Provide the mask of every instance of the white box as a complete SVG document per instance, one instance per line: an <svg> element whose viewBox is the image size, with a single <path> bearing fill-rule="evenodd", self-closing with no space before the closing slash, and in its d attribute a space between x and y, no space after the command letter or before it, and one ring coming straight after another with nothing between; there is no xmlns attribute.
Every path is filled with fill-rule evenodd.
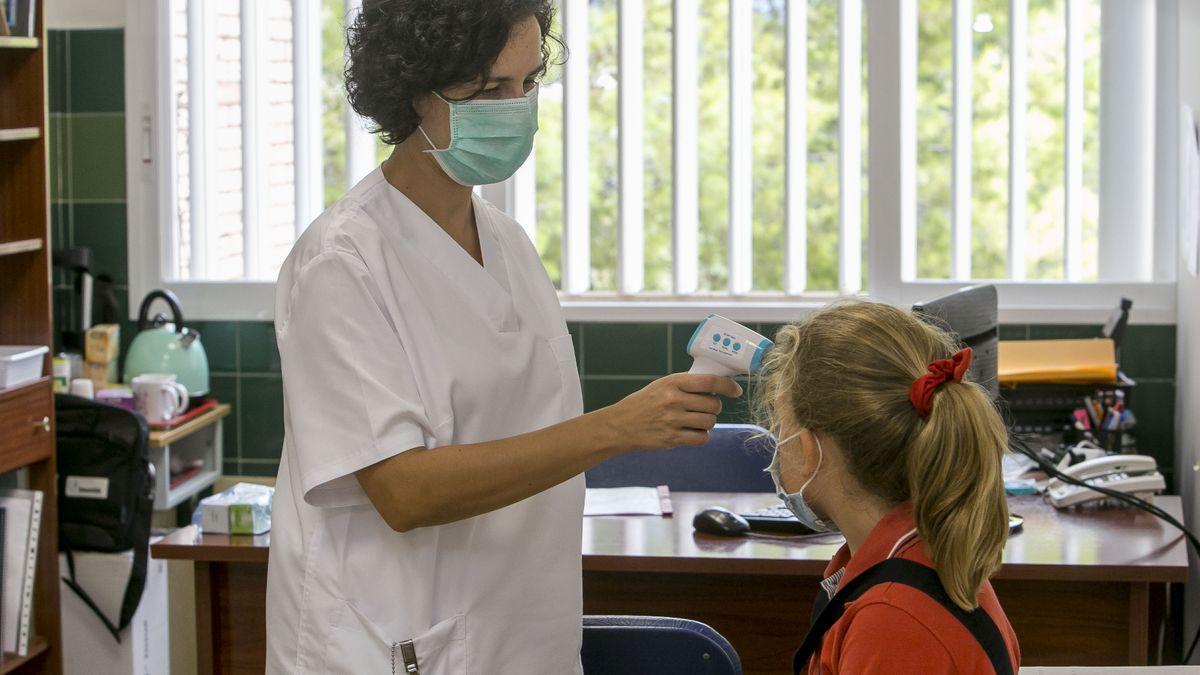
<svg viewBox="0 0 1200 675"><path fill-rule="evenodd" d="M167 561L149 558L145 589L130 626L122 633L122 642L118 644L99 619L65 583L60 582L62 617L64 675L163 675L170 672ZM112 554L94 553L74 553L77 584L84 588L111 621L117 622L133 559L132 551ZM64 555L60 555L59 570L66 577L69 569Z"/></svg>
<svg viewBox="0 0 1200 675"><path fill-rule="evenodd" d="M38 379L42 376L43 368L43 357L50 349L45 346L7 346L0 346L0 388L16 387Z"/></svg>

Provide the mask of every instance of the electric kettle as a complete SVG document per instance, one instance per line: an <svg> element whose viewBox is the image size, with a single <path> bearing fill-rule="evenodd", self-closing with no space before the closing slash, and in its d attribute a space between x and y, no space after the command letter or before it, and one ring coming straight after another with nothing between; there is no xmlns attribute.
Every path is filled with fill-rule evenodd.
<svg viewBox="0 0 1200 675"><path fill-rule="evenodd" d="M198 332L184 326L182 313L177 296L169 291L159 289L151 292L142 301L138 316L138 332L126 354L123 374L125 383L132 382L134 377L147 373L166 373L175 375L178 382L184 386L192 398L207 395L210 389L208 360ZM149 318L150 307L155 299L163 299L169 306L172 313L171 322L161 313Z"/></svg>

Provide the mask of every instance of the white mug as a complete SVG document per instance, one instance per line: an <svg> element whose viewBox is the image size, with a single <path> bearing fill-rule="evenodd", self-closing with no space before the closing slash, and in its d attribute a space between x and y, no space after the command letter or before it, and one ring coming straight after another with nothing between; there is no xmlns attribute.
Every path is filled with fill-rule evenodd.
<svg viewBox="0 0 1200 675"><path fill-rule="evenodd" d="M170 374L162 374L148 373L135 377L132 382L135 409L145 417L148 422L154 423L170 421L185 411L188 405L188 393L185 386L175 381L177 376Z"/></svg>
<svg viewBox="0 0 1200 675"><path fill-rule="evenodd" d="M90 399L94 399L94 384L92 380L84 378L78 378L70 381L69 392L72 395Z"/></svg>

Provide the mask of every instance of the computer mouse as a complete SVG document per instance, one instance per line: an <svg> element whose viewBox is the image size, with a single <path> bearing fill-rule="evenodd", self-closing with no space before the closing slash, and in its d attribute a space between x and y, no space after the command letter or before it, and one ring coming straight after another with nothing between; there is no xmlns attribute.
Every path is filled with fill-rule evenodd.
<svg viewBox="0 0 1200 675"><path fill-rule="evenodd" d="M718 536L740 536L750 531L750 526L746 519L735 513L723 507L711 507L698 512L693 519L693 526L697 531Z"/></svg>

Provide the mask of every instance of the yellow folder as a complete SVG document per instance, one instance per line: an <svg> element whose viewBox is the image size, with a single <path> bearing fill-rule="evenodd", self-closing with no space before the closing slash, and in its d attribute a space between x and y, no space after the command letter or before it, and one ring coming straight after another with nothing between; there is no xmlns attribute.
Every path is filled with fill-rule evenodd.
<svg viewBox="0 0 1200 675"><path fill-rule="evenodd" d="M1117 381L1117 369L1114 344L1111 339L1072 339L1058 340L1000 341L998 352L998 377L1001 384L1036 382L1079 383L1112 383Z"/></svg>

